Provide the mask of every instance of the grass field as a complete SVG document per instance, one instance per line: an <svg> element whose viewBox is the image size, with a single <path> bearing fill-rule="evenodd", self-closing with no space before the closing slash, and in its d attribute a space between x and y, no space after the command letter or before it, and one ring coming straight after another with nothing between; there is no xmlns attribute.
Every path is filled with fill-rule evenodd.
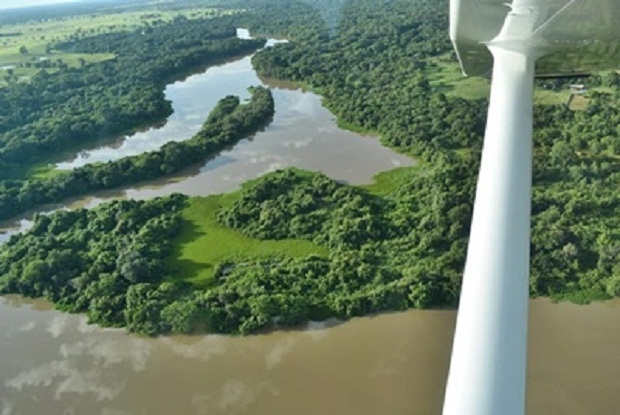
<svg viewBox="0 0 620 415"><path fill-rule="evenodd" d="M376 196L383 196L388 194L392 191L396 189L399 185L405 181L410 180L423 169L422 165L418 160L414 166L406 167L401 167L377 174L374 178L374 182L372 184L359 186L361 188Z"/></svg>
<svg viewBox="0 0 620 415"><path fill-rule="evenodd" d="M445 56L441 56L432 61L432 65L425 69L425 73L429 78L430 85L436 90L443 92L448 96L460 97L466 99L477 99L488 98L490 90L490 83L488 79L480 77L467 77L463 76L458 63L453 61L451 57ZM567 104L571 93L569 90L555 92L550 90L536 89L534 96L534 103L540 105L546 105ZM574 109L583 109L587 103L586 99L585 103L580 102Z"/></svg>
<svg viewBox="0 0 620 415"><path fill-rule="evenodd" d="M226 259L249 260L269 257L275 255L284 255L294 257L300 257L312 254L323 256L327 255L326 249L304 240L261 240L245 236L234 230L224 227L216 221L216 214L219 209L232 203L239 197L239 192L229 194L191 198L183 214L184 221L180 235L172 241L174 247L171 257L171 265L175 274L184 276L183 279L201 287L207 286L213 283L213 272L216 265Z"/></svg>
<svg viewBox="0 0 620 415"><path fill-rule="evenodd" d="M442 92L449 96L454 96L469 99L476 99L487 98L489 93L489 80L479 77L464 77L458 64L447 57L439 57L433 60L431 66L427 67L424 72L429 78L429 83L434 89Z"/></svg>
<svg viewBox="0 0 620 415"><path fill-rule="evenodd" d="M85 37L105 33L125 31L172 20L176 16L182 15L190 19L196 19L232 13L235 11L207 8L189 8L173 12L169 11L159 11L154 5L153 8L139 11L115 11L66 17L44 21L38 21L9 25L0 26L0 86L4 86L10 82L26 82L41 69L34 66L47 61L50 67L45 69L50 72L58 71L56 65L59 60L71 67L76 67L82 64L82 60L87 64L99 62L113 58L114 54L78 54L66 53L50 48L53 44L68 40L72 37Z"/></svg>

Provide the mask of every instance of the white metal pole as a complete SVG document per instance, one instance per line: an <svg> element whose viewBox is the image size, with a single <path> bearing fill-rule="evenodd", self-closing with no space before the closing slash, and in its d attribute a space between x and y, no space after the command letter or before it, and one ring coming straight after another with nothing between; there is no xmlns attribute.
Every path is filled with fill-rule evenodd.
<svg viewBox="0 0 620 415"><path fill-rule="evenodd" d="M523 415L525 410L525 391L528 303L532 147L534 56L522 50L514 51L498 45L489 47L494 57L494 64L489 109L467 256L449 374L443 411L443 415Z"/></svg>

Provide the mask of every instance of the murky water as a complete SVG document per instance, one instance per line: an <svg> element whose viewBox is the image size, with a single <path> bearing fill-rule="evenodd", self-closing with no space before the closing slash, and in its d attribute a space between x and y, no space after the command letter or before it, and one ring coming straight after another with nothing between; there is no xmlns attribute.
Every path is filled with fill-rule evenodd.
<svg viewBox="0 0 620 415"><path fill-rule="evenodd" d="M337 127L334 116L321 105L321 98L315 94L303 91L290 84L258 77L251 64L250 56L226 64L209 68L205 72L168 85L165 91L166 98L172 102L174 112L163 126L140 132L116 142L91 151L84 151L68 161L57 164L60 169L72 169L93 162L104 162L157 149L167 142L187 140L199 130L206 116L220 99L227 95L237 95L243 98L249 98L248 87L261 84L272 88L275 102L276 114L273 121L266 129L205 164L202 168L186 173L182 184L177 184L170 191L180 191L192 195L202 195L232 190L242 182L278 168L294 166L316 171L321 171L335 179L351 183L369 183L378 172L413 164L413 160L380 145L376 138L345 131ZM239 29L238 37L249 38L247 30ZM137 196L141 189L128 191L128 196ZM272 46L283 41L270 39L267 45ZM160 189L156 195L169 193L169 189ZM168 184L170 180L157 182L156 187Z"/></svg>
<svg viewBox="0 0 620 415"><path fill-rule="evenodd" d="M173 112L163 125L155 126L128 136L119 137L111 143L92 150L84 150L72 157L68 160L57 164L57 168L67 170L83 166L89 163L110 161L158 149L167 142L174 141L182 141L190 138L199 130L207 115L214 107L220 99L228 95L236 95L244 99L250 96L247 90L249 86L261 84L251 66L250 57L211 67L204 72L170 84L164 90L165 98L171 102ZM250 37L248 31L243 29L238 29L237 37L245 39ZM271 39L267 46L272 46L282 41Z"/></svg>
<svg viewBox="0 0 620 415"><path fill-rule="evenodd" d="M201 165L195 166L174 176L119 190L99 192L56 205L45 207L38 212L47 213L58 209L86 207L93 207L107 200L122 198L147 199L179 192L193 196L202 196L228 192L238 189L242 183L274 170L289 167L297 167L313 171L319 171L336 180L353 184L371 183L376 173L414 164L413 160L382 146L375 137L365 136L339 129L331 113L322 106L320 97L312 93L278 88L273 90L276 106L276 113L272 123L252 138L243 140L231 149L223 152L213 159ZM28 229L33 212L29 212L16 219L4 222L0 228L0 243L6 241L12 234ZM201 79L199 75L186 80L190 83ZM105 152L113 152L112 147L106 147ZM125 149L131 151L133 144Z"/></svg>
<svg viewBox="0 0 620 415"><path fill-rule="evenodd" d="M32 302L11 297L0 300L0 404L4 414L255 414L309 414L403 415L440 413L455 316L453 311L412 311L356 319L346 323L311 323L303 330L244 337L204 336L149 339L128 335L118 330L103 330L86 324L84 318L51 310L42 301ZM584 306L558 304L542 299L531 301L528 415L549 415L617 414L620 406L620 329L620 301Z"/></svg>

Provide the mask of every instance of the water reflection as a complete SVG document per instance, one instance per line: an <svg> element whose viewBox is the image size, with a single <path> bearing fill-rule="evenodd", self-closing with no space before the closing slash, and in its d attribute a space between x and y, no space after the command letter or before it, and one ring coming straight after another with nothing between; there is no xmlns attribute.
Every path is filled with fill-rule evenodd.
<svg viewBox="0 0 620 415"><path fill-rule="evenodd" d="M151 339L127 335L122 331L89 326L83 316L65 315L50 309L48 303L10 297L0 298L0 406L3 414L258 414L314 414L353 413L360 415L440 414L454 324L454 311L411 311L341 322L309 323L306 329L240 338L213 335ZM106 199L126 197L145 198L177 192L202 195L235 190L243 181L279 167L296 166L324 172L334 179L355 183L368 183L377 172L414 162L381 146L376 139L338 130L332 115L321 106L320 97L289 85L273 84L277 110L273 123L260 133L204 165L154 183L121 191L103 192L48 209L91 207ZM566 304L555 305L546 300L534 300L532 304L530 344L528 414L615 414L620 403L620 357L619 302L613 302L582 307ZM208 82L220 83L227 79L226 93L245 94L245 85L237 77L245 78L249 65L247 58L186 79L169 87L176 94L175 112L184 125L178 129L186 139L192 134L180 128L197 128L206 111L197 105L203 101ZM81 160L145 150L147 140L136 139L135 146L125 139L120 147L81 154ZM29 222L23 219L16 228L23 229Z"/></svg>
<svg viewBox="0 0 620 415"><path fill-rule="evenodd" d="M331 413L353 411L370 414L363 408L410 408L409 387L397 380L404 374L397 369L407 363L412 336L382 316L341 324L337 321L308 324L307 329L240 338L214 335L190 337L185 336L151 339L125 335L117 330L102 330L86 325L83 317L60 314L54 311L36 311L27 303L1 300L0 313L15 317L1 322L3 331L11 331L13 335L0 341L0 349L22 363L0 368L0 393L11 413L34 413L41 403L46 404L46 413L59 414L71 409L75 413L109 413L113 410L134 414L164 414L168 413L201 414ZM34 327L28 331L19 330L26 322ZM398 401L380 403L379 398Z"/></svg>
<svg viewBox="0 0 620 415"><path fill-rule="evenodd" d="M63 314L49 309L45 302L31 302L12 297L0 300L0 332L5 333L0 339L0 403L5 414L113 414L289 414L353 413L363 415L440 414L454 324L454 311L411 311L358 319L342 324L337 321L309 324L304 329L245 337L233 337L216 335L171 337L154 339L128 335L119 330L101 329L88 325L83 317ZM614 414L620 403L620 356L615 352L620 346L620 301L584 306L552 303L540 298L531 302L528 414Z"/></svg>
<svg viewBox="0 0 620 415"><path fill-rule="evenodd" d="M83 166L89 163L110 161L159 149L163 145L171 141L181 141L189 139L199 130L207 115L214 107L220 99L228 95L236 95L243 99L247 99L250 95L246 88L262 83L251 66L251 55L240 59L210 67L203 73L190 76L166 86L164 93L166 100L171 102L173 113L166 121L155 126L137 131L134 135L120 137L113 142L92 150L83 150L68 160L57 164L58 169L68 170ZM250 39L250 32L245 29L237 29L237 36L242 39ZM269 39L265 47L270 47L287 41L281 40Z"/></svg>

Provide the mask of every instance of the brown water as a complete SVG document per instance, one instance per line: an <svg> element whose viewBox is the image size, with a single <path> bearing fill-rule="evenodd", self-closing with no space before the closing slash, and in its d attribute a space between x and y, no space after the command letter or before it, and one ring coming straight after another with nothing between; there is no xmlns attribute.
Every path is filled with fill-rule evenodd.
<svg viewBox="0 0 620 415"><path fill-rule="evenodd" d="M0 403L3 414L210 414L238 414L271 415L288 414L423 415L440 413L455 315L452 311L412 311L355 319L346 323L311 323L303 330L237 338L214 335L149 339L128 335L118 330L103 330L86 324L83 317L63 314L49 309L44 302L31 302L12 297L0 300L0 352ZM531 301L528 415L617 414L620 407L620 330L620 301L584 306L553 304L546 299Z"/></svg>

